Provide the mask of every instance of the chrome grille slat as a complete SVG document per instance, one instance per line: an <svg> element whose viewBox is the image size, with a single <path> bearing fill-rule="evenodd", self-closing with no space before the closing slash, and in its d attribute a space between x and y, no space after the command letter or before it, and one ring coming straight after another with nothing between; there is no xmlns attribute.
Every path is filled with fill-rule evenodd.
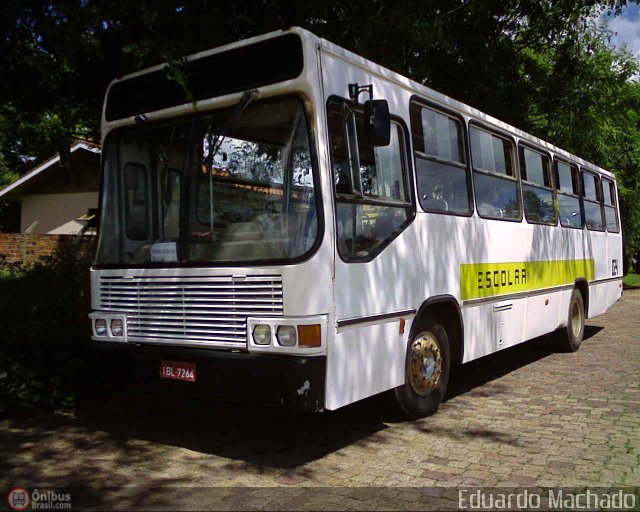
<svg viewBox="0 0 640 512"><path fill-rule="evenodd" d="M106 311L121 312L127 314L127 336L132 341L143 341L165 343L208 345L229 348L244 346L246 342L246 319L250 316L283 316L282 279L280 275L255 275L238 278L233 276L187 276L183 277L147 276L142 277L100 276L100 308Z"/></svg>

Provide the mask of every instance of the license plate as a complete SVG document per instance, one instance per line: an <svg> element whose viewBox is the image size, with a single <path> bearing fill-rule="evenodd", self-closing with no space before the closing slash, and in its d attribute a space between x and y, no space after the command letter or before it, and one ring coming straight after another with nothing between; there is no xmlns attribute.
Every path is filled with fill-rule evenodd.
<svg viewBox="0 0 640 512"><path fill-rule="evenodd" d="M192 382L196 382L196 364L187 362L165 361L161 361L160 370L160 377L166 379L171 379Z"/></svg>

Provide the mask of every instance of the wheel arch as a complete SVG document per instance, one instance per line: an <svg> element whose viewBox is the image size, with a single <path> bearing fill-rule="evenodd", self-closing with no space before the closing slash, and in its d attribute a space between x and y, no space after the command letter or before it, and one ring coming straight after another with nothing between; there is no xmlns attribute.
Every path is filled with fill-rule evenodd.
<svg viewBox="0 0 640 512"><path fill-rule="evenodd" d="M589 286L587 280L584 278L577 278L574 284L574 288L579 290L581 293L583 298L585 310L585 318L589 318Z"/></svg>
<svg viewBox="0 0 640 512"><path fill-rule="evenodd" d="M464 356L464 325L460 306L457 300L451 295L439 295L431 297L424 301L418 309L411 329L410 340L416 335L421 327L421 321L427 312L434 314L439 321L443 322L449 338L449 346L451 357L451 361L455 363L462 363Z"/></svg>

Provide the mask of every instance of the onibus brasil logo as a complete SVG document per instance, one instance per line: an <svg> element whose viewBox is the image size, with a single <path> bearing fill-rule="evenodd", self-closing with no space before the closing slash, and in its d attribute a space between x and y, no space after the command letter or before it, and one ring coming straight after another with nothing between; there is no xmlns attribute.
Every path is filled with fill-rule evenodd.
<svg viewBox="0 0 640 512"><path fill-rule="evenodd" d="M9 506L14 510L20 511L24 510L30 505L31 499L29 493L26 489L20 488L14 488L8 493L7 499Z"/></svg>
<svg viewBox="0 0 640 512"><path fill-rule="evenodd" d="M42 491L34 488L31 492L23 488L14 488L7 494L7 502L12 510L21 511L25 510L29 507L40 510L71 510L71 493L59 492L51 490Z"/></svg>

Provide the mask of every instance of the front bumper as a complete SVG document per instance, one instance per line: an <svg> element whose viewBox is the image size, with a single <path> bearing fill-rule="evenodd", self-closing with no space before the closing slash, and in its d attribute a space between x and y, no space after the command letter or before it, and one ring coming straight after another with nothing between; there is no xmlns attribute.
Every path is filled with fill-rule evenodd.
<svg viewBox="0 0 640 512"><path fill-rule="evenodd" d="M94 349L100 351L121 351L133 358L135 373L138 382L161 389L172 389L184 393L196 392L206 397L251 404L283 407L307 411L320 411L324 410L326 365L326 356L299 357L271 354L258 354L202 349L145 345L121 344L109 342L91 342ZM162 360L196 363L197 382L185 382L160 378L160 365Z"/></svg>

